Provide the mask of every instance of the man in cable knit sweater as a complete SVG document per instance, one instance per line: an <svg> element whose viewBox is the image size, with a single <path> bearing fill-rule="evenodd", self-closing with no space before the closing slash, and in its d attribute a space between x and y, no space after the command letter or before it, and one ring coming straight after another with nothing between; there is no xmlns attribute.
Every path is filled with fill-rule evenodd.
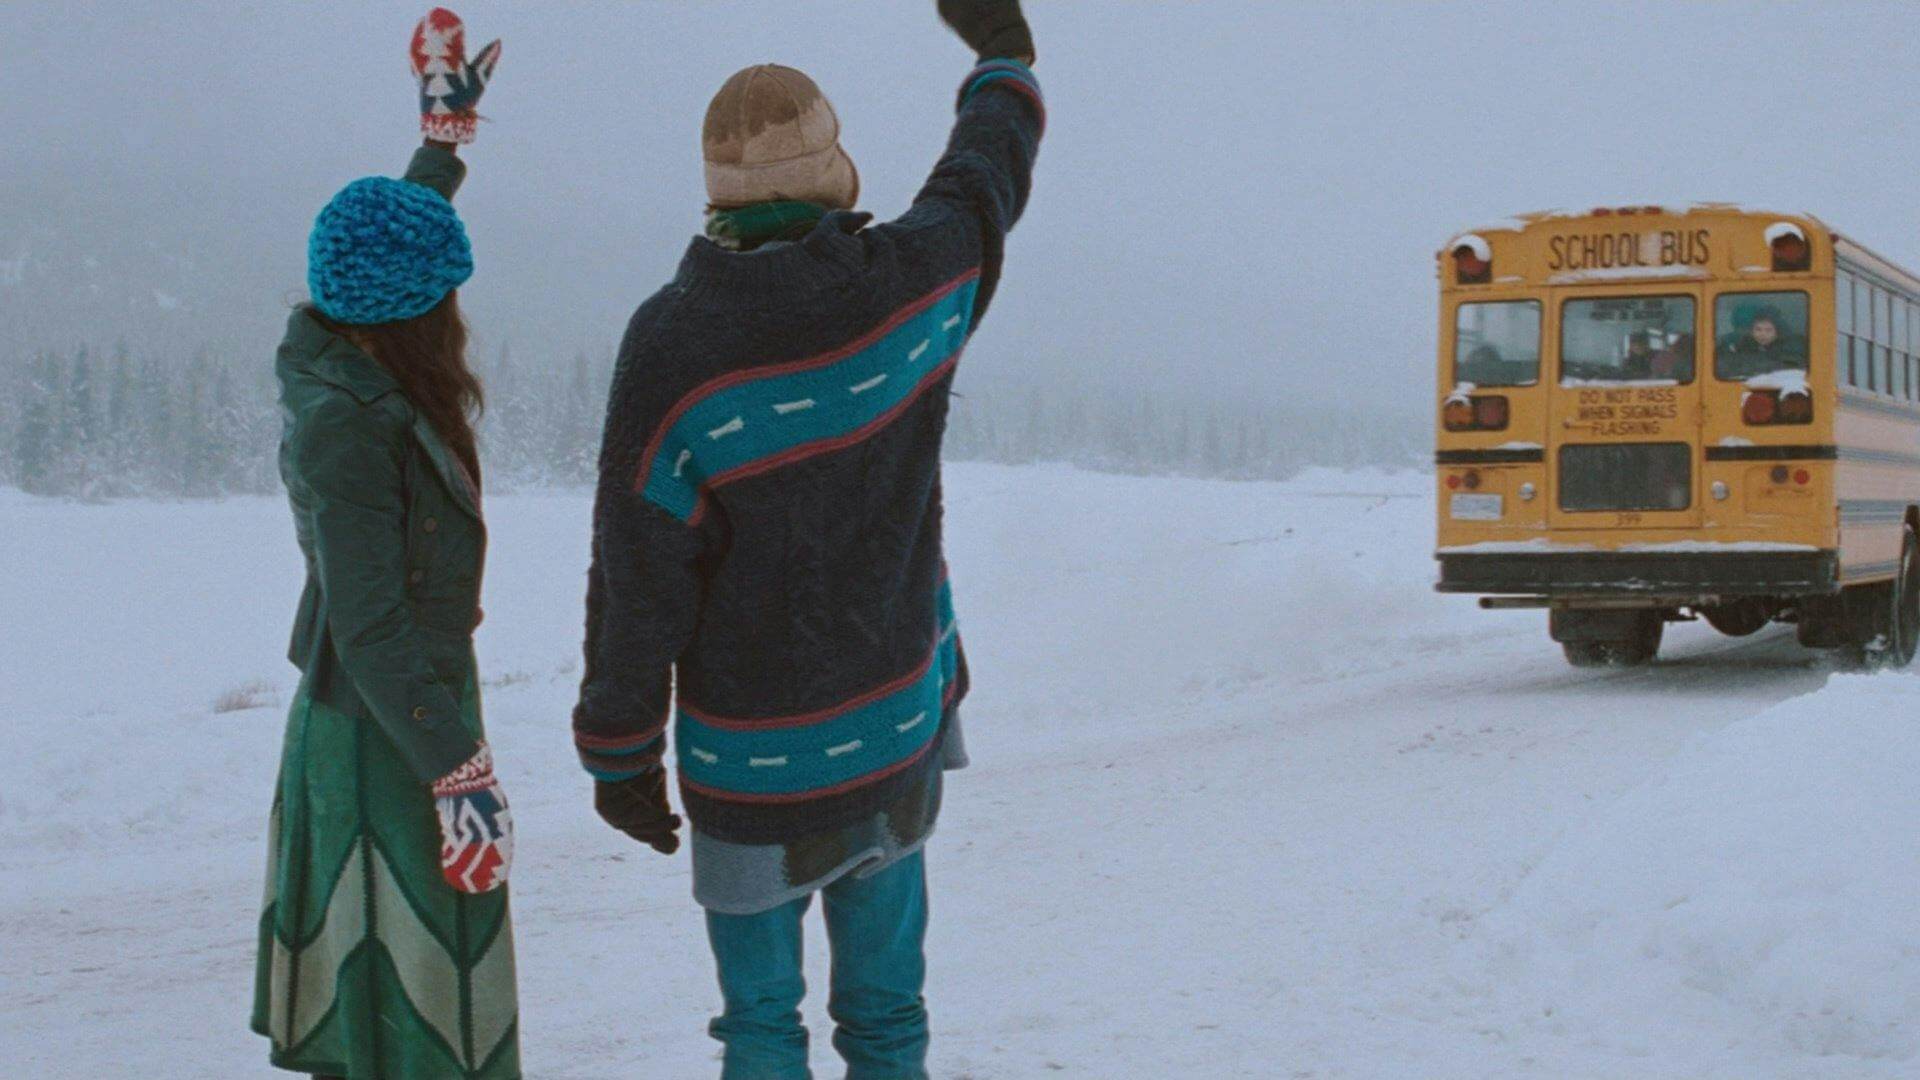
<svg viewBox="0 0 1920 1080"><path fill-rule="evenodd" d="M968 683L941 546L940 449L955 366L998 286L1005 237L1022 212L1045 119L1028 28L1016 0L940 0L940 14L981 59L962 84L949 146L906 214L886 224L854 211L860 183L831 106L810 79L793 69L764 64L733 75L710 104L703 133L709 206L706 235L693 239L673 280L638 308L619 351L602 451L587 606L586 669L573 727L582 762L596 779L596 809L610 824L669 855L679 843L661 761L670 741L692 830L695 896L705 909L725 1006L710 1030L725 1046L723 1078L807 1077L807 1035L800 1022L802 913L820 891L833 953L830 1002L835 1044L855 1080L925 1078L924 937L928 907L922 849L938 814L942 770L964 764L957 710Z"/></svg>

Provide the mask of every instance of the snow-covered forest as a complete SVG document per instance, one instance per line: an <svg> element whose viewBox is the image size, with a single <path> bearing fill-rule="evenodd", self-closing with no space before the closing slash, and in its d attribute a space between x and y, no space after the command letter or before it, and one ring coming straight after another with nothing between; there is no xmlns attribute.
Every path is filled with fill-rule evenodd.
<svg viewBox="0 0 1920 1080"><path fill-rule="evenodd" d="M36 494L93 498L211 496L272 492L278 487L274 449L280 432L269 343L257 353L234 356L205 349L184 360L137 356L126 346L39 352L0 367L0 483ZM1355 423L1338 408L1259 401L1184 402L1145 388L1070 380L982 390L963 375L950 414L949 458L1000 463L1067 462L1102 471L1244 479L1284 479L1312 465L1412 465L1431 439L1424 425ZM490 403L481 429L490 488L505 490L591 482L614 353L534 357L509 345L474 354Z"/></svg>

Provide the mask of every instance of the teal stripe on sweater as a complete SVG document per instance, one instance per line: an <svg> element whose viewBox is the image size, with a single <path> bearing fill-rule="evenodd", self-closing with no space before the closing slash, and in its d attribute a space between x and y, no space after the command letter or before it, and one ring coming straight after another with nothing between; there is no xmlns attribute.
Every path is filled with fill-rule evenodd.
<svg viewBox="0 0 1920 1080"><path fill-rule="evenodd" d="M1044 100L1037 77L1027 65L1011 58L1001 58L981 63L968 77L960 96L960 102L962 106L980 89L991 82L1006 79L1016 80L1031 89L1036 99Z"/></svg>
<svg viewBox="0 0 1920 1080"><path fill-rule="evenodd" d="M813 369L753 378L713 392L686 407L662 440L649 466L643 488L644 497L685 522L697 512L701 487L727 473L803 449L809 444L851 435L902 403L933 372L960 350L968 334L978 280L970 276L861 350Z"/></svg>
<svg viewBox="0 0 1920 1080"><path fill-rule="evenodd" d="M682 777L711 790L751 795L797 795L845 784L902 762L920 752L937 733L941 723L945 692L955 673L957 640L950 625L927 671L912 684L871 703L830 718L801 727L730 730L710 725L681 709L677 716L675 742Z"/></svg>

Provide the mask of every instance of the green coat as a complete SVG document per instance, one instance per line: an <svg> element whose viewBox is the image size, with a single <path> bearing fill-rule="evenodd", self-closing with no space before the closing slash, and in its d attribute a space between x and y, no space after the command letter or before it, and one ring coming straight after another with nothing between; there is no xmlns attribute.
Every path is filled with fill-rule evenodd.
<svg viewBox="0 0 1920 1080"><path fill-rule="evenodd" d="M462 695L476 677L472 647L486 543L478 493L458 460L381 366L351 343L323 328L306 307L293 312L276 360L284 425L279 461L307 571L288 656L303 671L305 692L342 713L375 721L421 781L440 778L473 756L478 746L461 721ZM405 177L452 197L465 171L461 161L444 151L422 148Z"/></svg>

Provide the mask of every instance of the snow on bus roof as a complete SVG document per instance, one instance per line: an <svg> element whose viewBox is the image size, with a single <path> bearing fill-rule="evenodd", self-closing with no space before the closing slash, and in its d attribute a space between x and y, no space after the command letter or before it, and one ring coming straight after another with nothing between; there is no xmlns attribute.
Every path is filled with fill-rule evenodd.
<svg viewBox="0 0 1920 1080"><path fill-rule="evenodd" d="M1725 201L1678 201L1671 203L1652 202L1629 204L1637 209L1657 208L1665 215L1680 216L1698 213L1736 214L1755 217L1774 217L1792 219L1789 224L1808 223L1820 228L1829 228L1819 217L1803 211L1782 211ZM1596 217L1596 210L1613 210L1610 206L1583 210L1555 208L1523 213L1489 222L1478 227L1461 231L1448 244L1448 251L1474 234L1489 232L1519 232L1542 222ZM1628 220L1637 215L1612 215Z"/></svg>

